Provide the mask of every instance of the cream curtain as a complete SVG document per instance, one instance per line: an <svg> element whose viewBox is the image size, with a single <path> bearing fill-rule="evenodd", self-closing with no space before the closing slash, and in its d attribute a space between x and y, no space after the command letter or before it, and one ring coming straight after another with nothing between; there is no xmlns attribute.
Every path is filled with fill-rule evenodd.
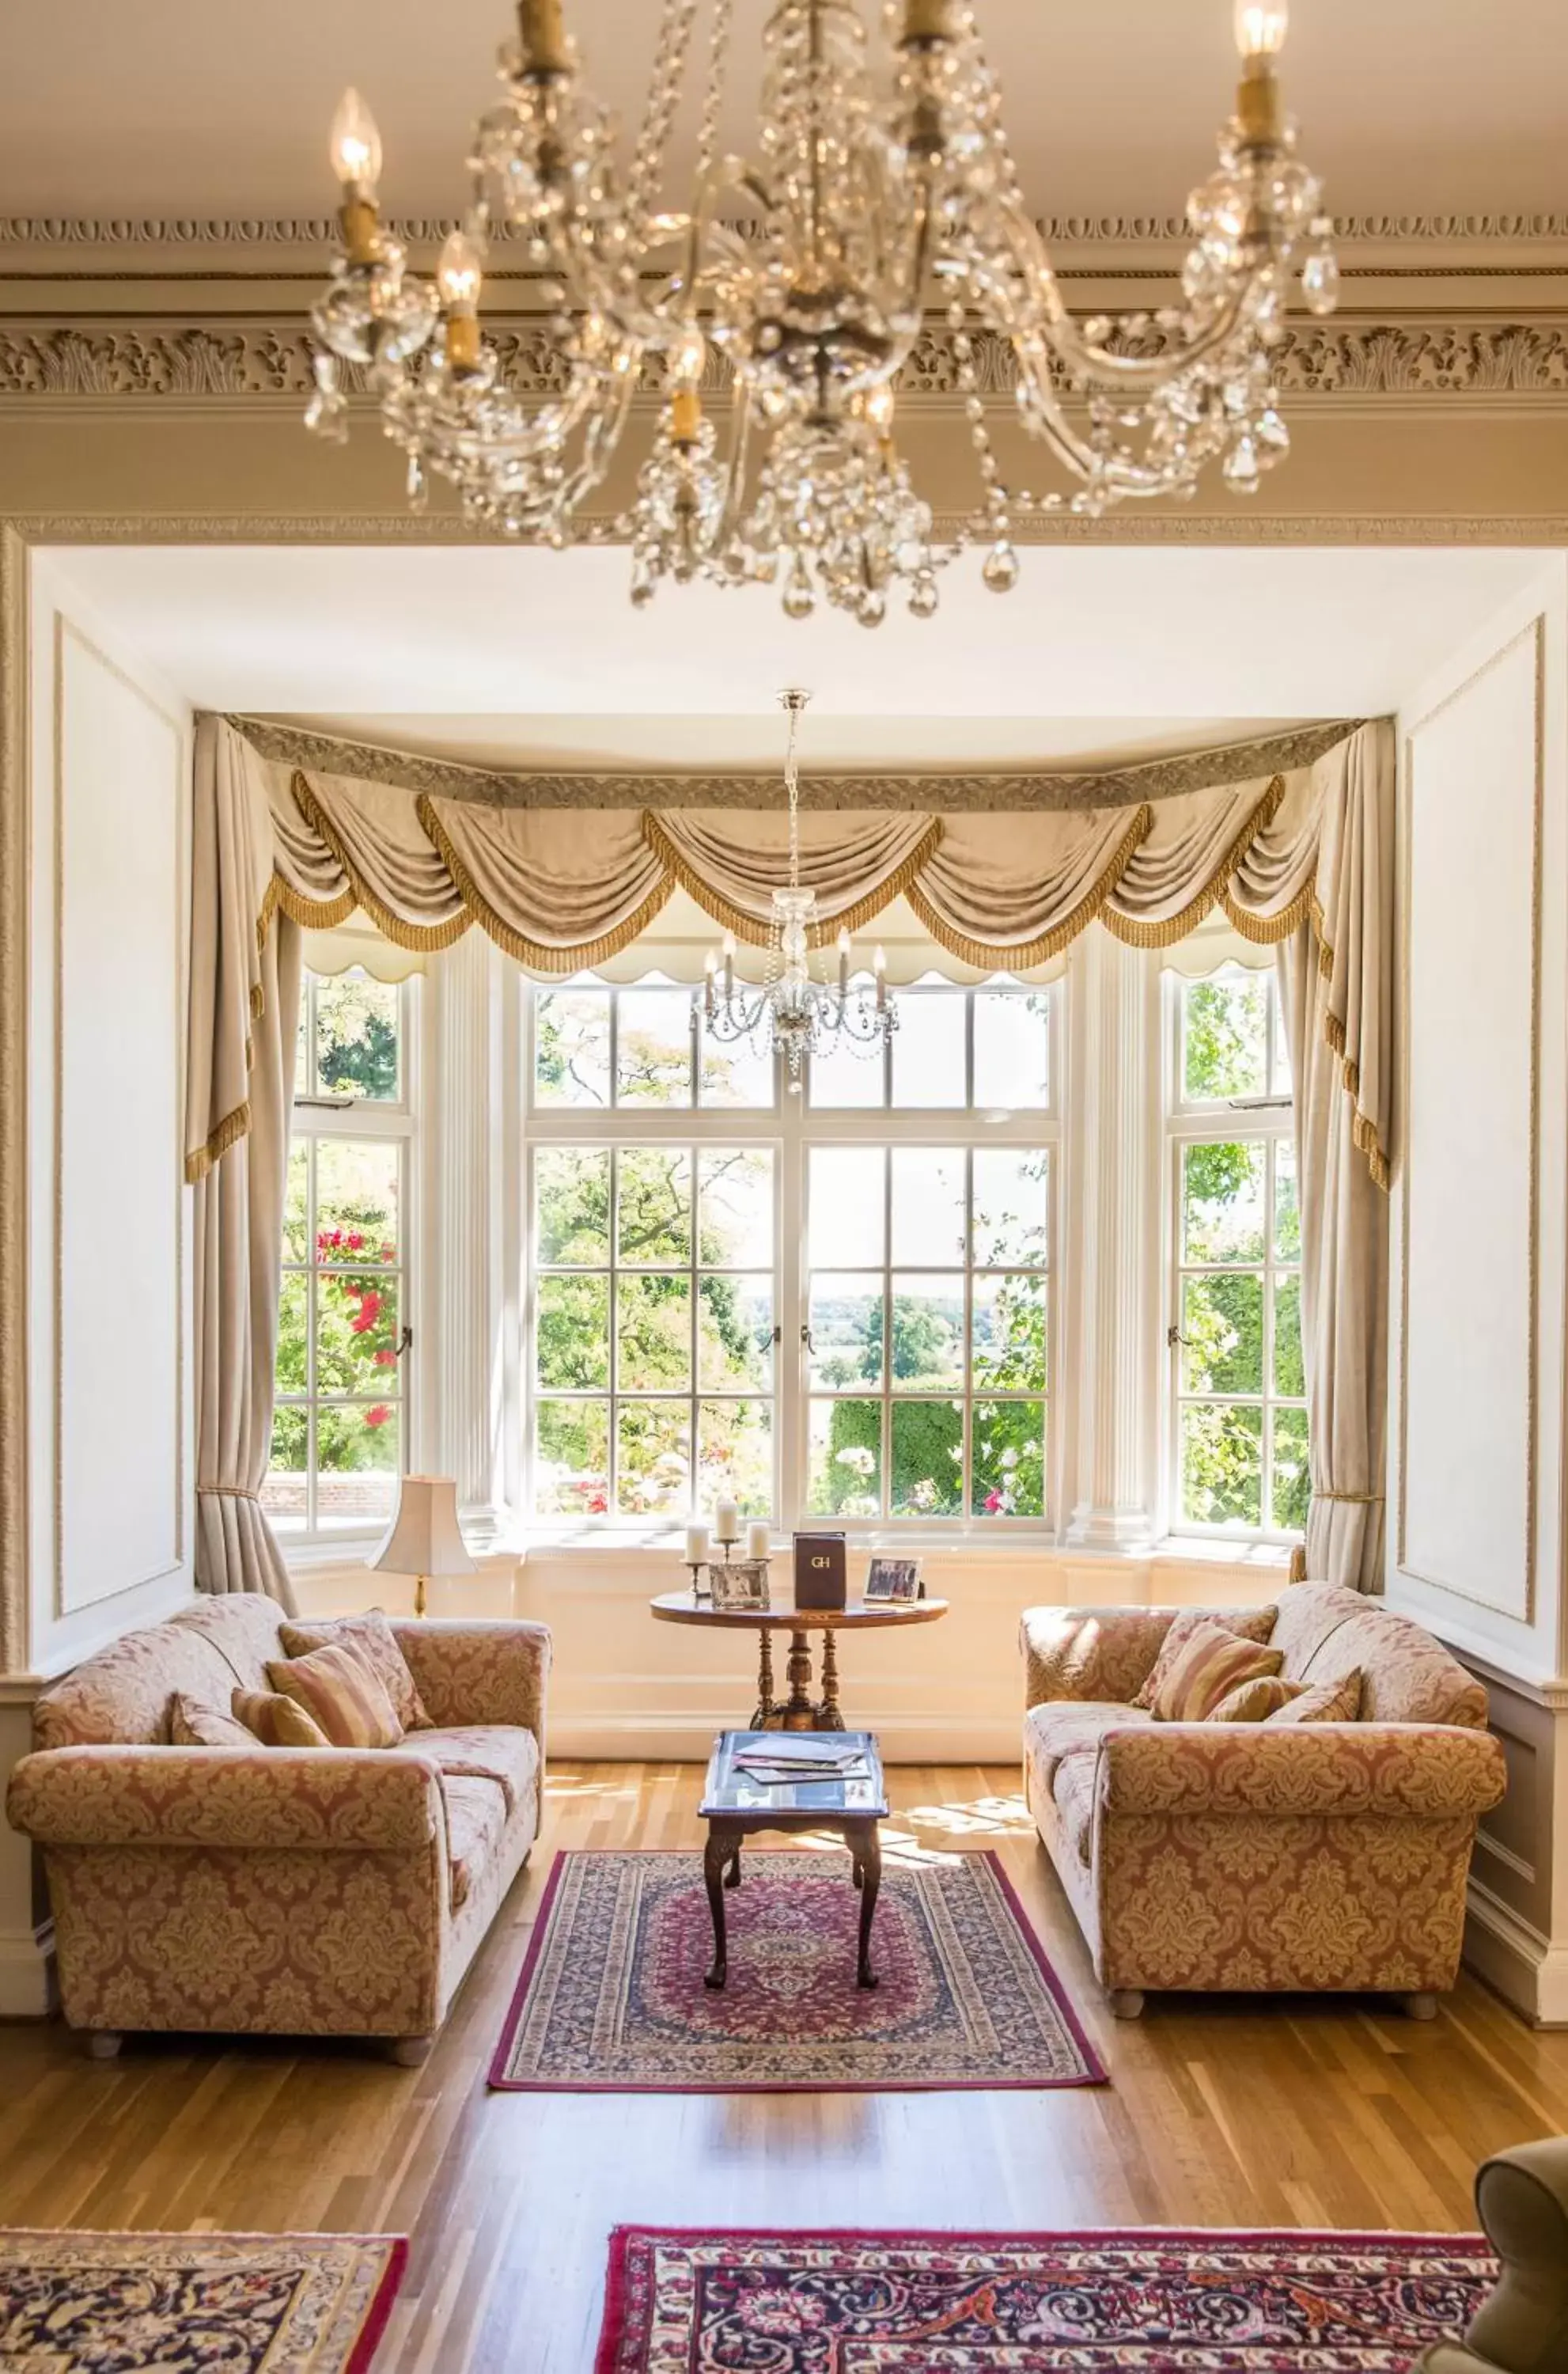
<svg viewBox="0 0 1568 2374"><path fill-rule="evenodd" d="M1374 1593L1383 1587L1388 1265L1387 1135L1392 1068L1391 960L1394 887L1394 752L1392 728L1380 721L1325 758L1320 847L1307 917L1279 947L1280 975L1293 1070L1302 1240L1302 1319L1312 1474L1305 1554L1306 1573Z"/></svg>
<svg viewBox="0 0 1568 2374"><path fill-rule="evenodd" d="M269 1453L280 1288L280 1253L301 968L299 929L287 915L272 920L270 865L260 871L261 840L247 805L253 789L248 758L205 719L197 731L193 849L193 898L187 1171L194 1183L193 1211L196 1433L195 1579L199 1589L215 1593L255 1590L294 1606L288 1574L259 1499Z"/></svg>

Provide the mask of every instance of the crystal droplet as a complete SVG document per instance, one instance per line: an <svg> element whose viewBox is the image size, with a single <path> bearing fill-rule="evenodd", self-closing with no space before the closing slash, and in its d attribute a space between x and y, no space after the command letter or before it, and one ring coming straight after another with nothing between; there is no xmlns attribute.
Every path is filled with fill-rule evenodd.
<svg viewBox="0 0 1568 2374"><path fill-rule="evenodd" d="M1301 280L1304 300L1309 311L1316 315L1327 315L1336 309L1339 292L1339 265L1333 250L1322 247L1310 253L1302 267Z"/></svg>
<svg viewBox="0 0 1568 2374"><path fill-rule="evenodd" d="M782 595L782 606L786 615L792 618L803 618L811 615L815 605L815 598L808 570L802 558L797 555Z"/></svg>
<svg viewBox="0 0 1568 2374"><path fill-rule="evenodd" d="M406 499L411 509L416 512L423 511L427 507L428 496L427 481L423 464L417 454L411 454L408 459L406 477Z"/></svg>
<svg viewBox="0 0 1568 2374"><path fill-rule="evenodd" d="M1257 450L1252 436L1244 434L1236 440L1227 453L1223 465L1223 475L1232 492L1249 493L1256 490L1258 481L1258 465Z"/></svg>
<svg viewBox="0 0 1568 2374"><path fill-rule="evenodd" d="M1260 414L1255 425L1255 433L1260 452L1260 459L1271 462L1282 458L1289 449L1290 438L1288 428L1277 411L1270 405Z"/></svg>
<svg viewBox="0 0 1568 2374"><path fill-rule="evenodd" d="M885 596L880 589L869 588L860 594L856 609L856 617L863 626L873 627L881 623L885 614L886 605Z"/></svg>
<svg viewBox="0 0 1568 2374"><path fill-rule="evenodd" d="M982 568L983 582L989 590L1000 593L1011 590L1016 583L1019 572L1018 556L1012 543L1005 537L1001 537L992 546Z"/></svg>
<svg viewBox="0 0 1568 2374"><path fill-rule="evenodd" d="M916 577L909 594L907 606L911 615L920 618L930 617L937 611L939 599L938 589L934 577L925 571Z"/></svg>
<svg viewBox="0 0 1568 2374"><path fill-rule="evenodd" d="M646 561L638 561L634 568L630 592L630 600L634 607L646 608L652 602L655 589L651 572Z"/></svg>

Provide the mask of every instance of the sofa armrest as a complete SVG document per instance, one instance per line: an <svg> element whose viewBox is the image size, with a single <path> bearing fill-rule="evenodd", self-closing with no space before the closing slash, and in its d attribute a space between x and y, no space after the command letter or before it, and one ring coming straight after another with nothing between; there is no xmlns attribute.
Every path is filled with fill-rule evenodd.
<svg viewBox="0 0 1568 2374"><path fill-rule="evenodd" d="M1024 1611L1020 1621L1020 1645L1025 1665L1025 1710L1047 1700L1074 1699L1125 1703L1130 1701L1152 1670L1176 1609L1111 1605L1082 1608L1037 1607Z"/></svg>
<svg viewBox="0 0 1568 2374"><path fill-rule="evenodd" d="M1100 1744L1095 1792L1106 1814L1176 1816L1227 1813L1282 1816L1392 1815L1440 1820L1479 1816L1502 1802L1507 1776L1501 1745L1490 1733L1457 1726L1346 1723L1281 1726L1212 1723L1159 1724L1110 1733Z"/></svg>
<svg viewBox="0 0 1568 2374"><path fill-rule="evenodd" d="M546 1693L551 1657L551 1637L547 1626L521 1620L457 1620L395 1622L392 1628L430 1718L437 1726L496 1723L529 1728L538 1738L543 1763ZM416 1732L409 1739L416 1746Z"/></svg>
<svg viewBox="0 0 1568 2374"><path fill-rule="evenodd" d="M110 1745L45 1750L22 1758L13 1771L6 1801L11 1827L46 1846L416 1851L445 1833L439 1769L431 1762L369 1750L201 1748Z"/></svg>

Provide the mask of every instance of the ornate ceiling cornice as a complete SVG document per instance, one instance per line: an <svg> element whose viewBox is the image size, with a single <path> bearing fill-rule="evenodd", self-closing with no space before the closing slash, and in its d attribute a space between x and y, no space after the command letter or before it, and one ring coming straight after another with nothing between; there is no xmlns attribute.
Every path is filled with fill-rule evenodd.
<svg viewBox="0 0 1568 2374"><path fill-rule="evenodd" d="M263 321L40 321L11 317L0 323L0 401L303 404L311 387L310 338L302 320L282 314ZM1568 403L1568 320L1465 322L1438 318L1393 322L1341 321L1290 324L1278 349L1278 380L1286 401L1459 399L1561 404ZM562 385L559 355L545 326L502 319L489 324L509 382L527 395L548 396ZM921 342L900 383L904 401L957 405L958 370L947 332L934 326ZM972 344L981 389L1006 394L1016 378L1012 349L991 335L977 335Z"/></svg>
<svg viewBox="0 0 1568 2374"><path fill-rule="evenodd" d="M801 776L801 805L809 809L924 811L934 813L1064 810L1117 806L1169 797L1308 766L1363 721L1320 721L1290 733L1106 770L1012 772L810 772ZM380 782L404 790L502 806L597 809L699 808L767 809L785 805L785 791L778 771L498 771L351 740L275 721L236 715L228 720L263 758L279 764Z"/></svg>
<svg viewBox="0 0 1568 2374"><path fill-rule="evenodd" d="M232 217L155 217L89 218L31 216L0 217L0 247L45 250L84 248L271 248L331 245L336 236L335 221L331 216ZM1336 217L1336 234L1344 242L1393 242L1423 245L1466 242L1548 243L1568 241L1568 213L1481 213L1352 216ZM1135 246L1182 242L1190 237L1184 217L1173 216L1069 216L1040 218L1038 228L1052 243ZM456 217L390 217L389 226L398 237L412 244L439 243L457 223ZM495 234L495 243L503 248L517 236L506 229Z"/></svg>

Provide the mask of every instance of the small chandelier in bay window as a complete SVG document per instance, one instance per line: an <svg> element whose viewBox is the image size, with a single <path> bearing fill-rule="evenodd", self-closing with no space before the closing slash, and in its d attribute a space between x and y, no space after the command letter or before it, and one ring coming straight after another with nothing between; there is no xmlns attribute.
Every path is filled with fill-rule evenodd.
<svg viewBox="0 0 1568 2374"><path fill-rule="evenodd" d="M349 92L333 127L343 245L311 317L318 343L310 425L337 438L346 428L342 367L359 369L407 463L416 501L432 474L451 483L471 524L547 545L614 538L631 545L633 600L646 602L662 580L772 584L792 617L827 602L874 626L896 591L917 617L937 608L939 570L972 543L985 546L984 582L1001 592L1016 582L1015 523L1064 510L1094 515L1128 498L1190 497L1211 464L1235 493L1248 493L1288 449L1274 370L1292 280L1313 312L1333 310L1338 275L1317 180L1299 158L1276 77L1287 0L1239 0L1235 18L1243 72L1215 170L1187 200L1191 242L1172 300L1155 311L1074 319L1024 197L970 0L886 0L874 39L856 0L774 0L763 34L760 120L750 157L720 150L734 0L706 0L706 65L693 63L700 0L662 0L647 110L627 161L563 25L561 0L519 0L519 37L500 51L501 98L476 123L469 145L470 206L427 287L378 215L380 142L364 103ZM898 379L930 330L942 336L977 476L973 507L938 535L931 509L895 439ZM488 239L505 226L547 291L543 392L515 384L477 313ZM627 433L639 390L658 406L629 506L618 516L586 516ZM1038 441L1047 483L1036 492L1005 474L989 427L998 402ZM691 87L696 163L684 206L669 211L663 191L671 132ZM728 387L723 437L708 406Z"/></svg>
<svg viewBox="0 0 1568 2374"><path fill-rule="evenodd" d="M816 893L801 884L797 732L810 694L793 688L778 695L788 718L785 776L788 803L788 886L774 890L764 982L755 991L736 978L736 938L727 932L720 950L705 958L704 1019L708 1035L720 1045L748 1040L759 1052L782 1057L790 1093L801 1093L807 1056L825 1056L840 1046L869 1057L878 1053L897 1026L897 1009L887 993L884 951L876 946L872 985L851 980L851 935L841 929L837 937L836 972L819 957L817 979L813 974L813 942L819 935Z"/></svg>

